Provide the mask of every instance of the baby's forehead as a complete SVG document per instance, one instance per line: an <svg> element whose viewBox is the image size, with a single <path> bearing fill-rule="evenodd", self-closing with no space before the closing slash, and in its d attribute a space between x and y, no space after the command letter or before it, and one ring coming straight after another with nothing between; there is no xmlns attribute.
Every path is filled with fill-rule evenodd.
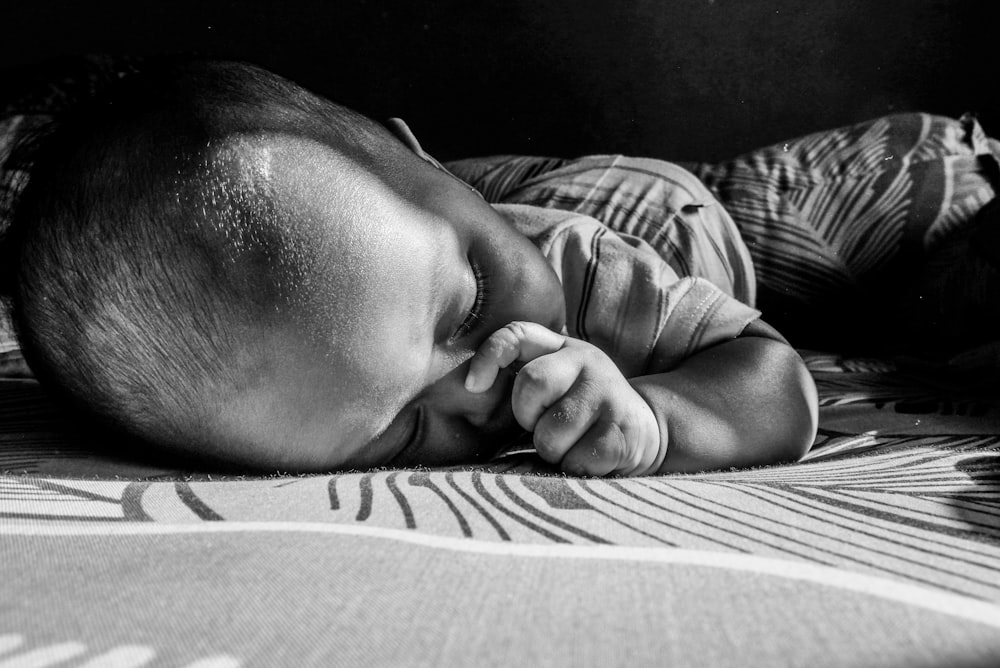
<svg viewBox="0 0 1000 668"><path fill-rule="evenodd" d="M355 276L364 272L385 273L400 259L386 256L387 239L398 235L401 222L422 216L418 207L360 159L312 137L272 132L231 136L211 154L212 167L196 205L219 209L214 221L222 228L216 237L235 254L242 257L244 248L264 247L262 268L269 270L267 278L283 271L282 284L301 294L322 295L323 309L328 311L330 302L342 302L349 296L358 303L365 303ZM340 303L344 312L356 310L356 303ZM424 228L410 225L414 233Z"/></svg>
<svg viewBox="0 0 1000 668"><path fill-rule="evenodd" d="M275 196L287 196L324 185L331 194L342 192L349 195L348 183L364 179L368 172L358 157L349 149L324 140L300 134L266 131L230 135L210 149L205 164L221 177ZM296 199L289 197L281 197L288 204L297 204Z"/></svg>

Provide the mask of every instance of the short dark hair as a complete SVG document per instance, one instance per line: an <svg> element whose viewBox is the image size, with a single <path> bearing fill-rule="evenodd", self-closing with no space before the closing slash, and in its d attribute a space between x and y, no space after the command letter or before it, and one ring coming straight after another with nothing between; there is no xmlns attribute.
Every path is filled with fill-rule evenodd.
<svg viewBox="0 0 1000 668"><path fill-rule="evenodd" d="M62 122L41 145L5 240L5 274L14 325L28 363L39 378L65 400L117 428L154 442L195 449L214 408L208 397L220 401L267 376L263 323L280 321L295 297L296 281L309 257L283 251L288 243L278 208L258 185L229 171L221 157L234 138L272 133L293 134L329 144L370 168L388 167L400 146L382 126L268 71L240 62L187 61L157 65L130 77Z"/></svg>

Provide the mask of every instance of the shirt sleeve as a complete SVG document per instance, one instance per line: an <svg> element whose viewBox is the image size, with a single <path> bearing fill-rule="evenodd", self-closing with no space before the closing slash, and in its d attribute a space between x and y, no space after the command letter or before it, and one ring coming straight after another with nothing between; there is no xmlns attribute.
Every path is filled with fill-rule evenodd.
<svg viewBox="0 0 1000 668"><path fill-rule="evenodd" d="M761 313L724 293L717 287L705 279L688 277L662 288L659 297L663 305L663 317L658 324L659 330L646 366L645 373L656 373L670 370L695 353L723 342L737 338L748 325L759 318Z"/></svg>
<svg viewBox="0 0 1000 668"><path fill-rule="evenodd" d="M612 358L627 377L668 371L699 351L737 337L747 325L760 317L760 312L730 296L706 279L680 276L644 239L614 231L591 217L520 205L499 205L527 236L537 244L560 278L564 290L567 320L566 333L595 344Z"/></svg>
<svg viewBox="0 0 1000 668"><path fill-rule="evenodd" d="M750 253L733 219L705 185L693 174L680 165L660 160L613 155L590 155L555 165L539 159L511 159L491 165L490 175L477 181L493 196L502 195L502 202L558 209L593 218L616 232L642 239L681 277L700 277L708 280L724 292L752 306L756 298L756 279Z"/></svg>

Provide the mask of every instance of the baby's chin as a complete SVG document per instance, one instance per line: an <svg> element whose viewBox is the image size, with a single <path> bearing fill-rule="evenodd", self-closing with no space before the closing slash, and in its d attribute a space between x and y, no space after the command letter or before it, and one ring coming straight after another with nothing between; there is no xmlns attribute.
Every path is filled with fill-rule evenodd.
<svg viewBox="0 0 1000 668"><path fill-rule="evenodd" d="M481 432L483 445L474 449L474 456L484 456L488 459L496 455L499 451L520 440L526 432L517 422L513 412L511 398L511 391L513 383L513 374L509 374L511 378L510 382L504 393L504 399L498 409L493 420L483 428Z"/></svg>
<svg viewBox="0 0 1000 668"><path fill-rule="evenodd" d="M452 462L437 464L439 466L455 466L475 464L486 464L513 446L520 445L531 442L531 434L515 423L513 428L507 428L491 433L484 433L475 442L468 444L464 456L455 458Z"/></svg>
<svg viewBox="0 0 1000 668"><path fill-rule="evenodd" d="M500 440L479 446L471 450L468 461L461 463L472 464L483 464L488 463L513 446L526 443L530 443L530 433L519 429Z"/></svg>
<svg viewBox="0 0 1000 668"><path fill-rule="evenodd" d="M501 371L497 378L496 382L501 384L501 399L489 422L480 431L481 440L470 449L470 453L479 463L488 461L504 450L514 445L530 442L531 434L519 425L514 415L511 398L519 364Z"/></svg>
<svg viewBox="0 0 1000 668"><path fill-rule="evenodd" d="M457 467L487 463L511 446L524 442L527 437L530 441L530 435L515 424L515 428L491 433L482 432L475 437L461 443L452 443L446 450L434 447L431 443L417 452L406 453L386 463L390 467L398 468L425 467L437 468L446 467Z"/></svg>

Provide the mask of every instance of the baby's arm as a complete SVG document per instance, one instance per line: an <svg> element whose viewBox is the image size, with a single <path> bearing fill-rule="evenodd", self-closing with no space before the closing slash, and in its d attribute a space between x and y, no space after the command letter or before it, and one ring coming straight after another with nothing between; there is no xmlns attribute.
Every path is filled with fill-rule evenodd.
<svg viewBox="0 0 1000 668"><path fill-rule="evenodd" d="M740 337L711 347L692 356L673 371L630 379L631 386L652 406L658 421L661 440L667 439L667 456L660 471L692 471L768 464L799 460L813 443L818 423L818 406L815 385L802 360L789 345L773 338L773 329L758 320L749 325Z"/></svg>
<svg viewBox="0 0 1000 668"><path fill-rule="evenodd" d="M752 323L740 338L722 343L693 355L672 371L626 380L611 360L593 345L554 333L535 323L512 323L489 337L472 360L466 386L473 391L482 391L491 385L498 369L519 360L526 363L515 382L512 399L514 413L523 428L534 431L534 443L541 457L571 473L595 475L640 475L671 471L695 471L791 461L802 457L815 436L817 411L815 387L800 358L786 343L767 337L776 335L765 323Z"/></svg>

